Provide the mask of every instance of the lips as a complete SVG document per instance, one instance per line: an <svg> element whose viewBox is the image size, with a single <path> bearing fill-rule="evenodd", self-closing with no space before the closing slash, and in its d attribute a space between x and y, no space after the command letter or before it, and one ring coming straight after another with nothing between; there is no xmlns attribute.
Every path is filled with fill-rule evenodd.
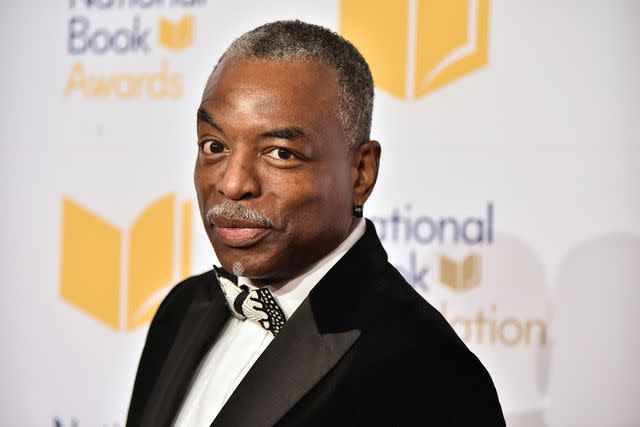
<svg viewBox="0 0 640 427"><path fill-rule="evenodd" d="M239 220L233 220L222 217L214 217L211 222L216 235L222 243L228 246L239 248L252 246L264 238L269 233L270 229L260 224Z"/></svg>

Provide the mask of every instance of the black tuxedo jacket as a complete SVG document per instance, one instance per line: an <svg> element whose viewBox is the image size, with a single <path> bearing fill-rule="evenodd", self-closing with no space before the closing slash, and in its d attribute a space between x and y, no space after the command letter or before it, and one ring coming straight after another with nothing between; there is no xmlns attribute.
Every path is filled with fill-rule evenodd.
<svg viewBox="0 0 640 427"><path fill-rule="evenodd" d="M300 426L504 426L505 422L492 380L480 362L467 348L440 314L410 287L394 267L390 265L372 224L368 221L366 233L317 285L254 364L211 425L223 427ZM159 308L150 327L137 374L126 426L162 427L171 425L202 358L211 347L230 316L225 300L214 275L211 271L181 282L169 293Z"/></svg>

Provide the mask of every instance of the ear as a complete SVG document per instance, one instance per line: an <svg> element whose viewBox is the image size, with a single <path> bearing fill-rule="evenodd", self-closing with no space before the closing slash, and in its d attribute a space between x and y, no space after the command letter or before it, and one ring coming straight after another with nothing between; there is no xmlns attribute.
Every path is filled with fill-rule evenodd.
<svg viewBox="0 0 640 427"><path fill-rule="evenodd" d="M381 145L376 141L372 140L360 145L356 150L353 156L352 171L352 175L354 184L353 199L353 204L362 206L366 201L372 192L376 182L378 174L381 152Z"/></svg>

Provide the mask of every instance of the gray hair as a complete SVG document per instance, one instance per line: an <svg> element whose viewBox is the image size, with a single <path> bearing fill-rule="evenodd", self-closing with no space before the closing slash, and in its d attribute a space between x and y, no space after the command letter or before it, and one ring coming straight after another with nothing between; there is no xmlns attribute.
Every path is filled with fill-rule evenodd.
<svg viewBox="0 0 640 427"><path fill-rule="evenodd" d="M239 202L225 199L222 202L215 205L208 210L206 214L206 220L211 223L214 217L221 216L231 219L240 219L259 224L265 227L272 227L273 225L272 221L266 214L250 208Z"/></svg>
<svg viewBox="0 0 640 427"><path fill-rule="evenodd" d="M294 21L277 21L260 26L242 35L234 41L220 59L216 67L226 58L233 60L242 59L264 59L284 62L299 61L317 61L328 65L337 71L339 82L339 90L336 117L343 130L349 149L355 149L361 144L368 141L370 137L374 92L372 75L368 65L358 50L348 41L336 33L323 27L296 20Z"/></svg>

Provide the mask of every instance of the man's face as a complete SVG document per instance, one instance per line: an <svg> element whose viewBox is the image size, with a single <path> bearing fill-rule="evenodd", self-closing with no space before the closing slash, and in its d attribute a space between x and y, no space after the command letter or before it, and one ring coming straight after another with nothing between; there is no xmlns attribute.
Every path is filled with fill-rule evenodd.
<svg viewBox="0 0 640 427"><path fill-rule="evenodd" d="M343 132L335 114L338 97L338 83L336 71L322 63L297 61L287 63L267 60L224 60L208 83L198 115L197 129L199 149L195 169L195 184L201 213L206 231L219 260L226 269L253 279L258 283L280 283L297 275L337 246L347 235L353 225L354 185L358 172L347 149Z"/></svg>

